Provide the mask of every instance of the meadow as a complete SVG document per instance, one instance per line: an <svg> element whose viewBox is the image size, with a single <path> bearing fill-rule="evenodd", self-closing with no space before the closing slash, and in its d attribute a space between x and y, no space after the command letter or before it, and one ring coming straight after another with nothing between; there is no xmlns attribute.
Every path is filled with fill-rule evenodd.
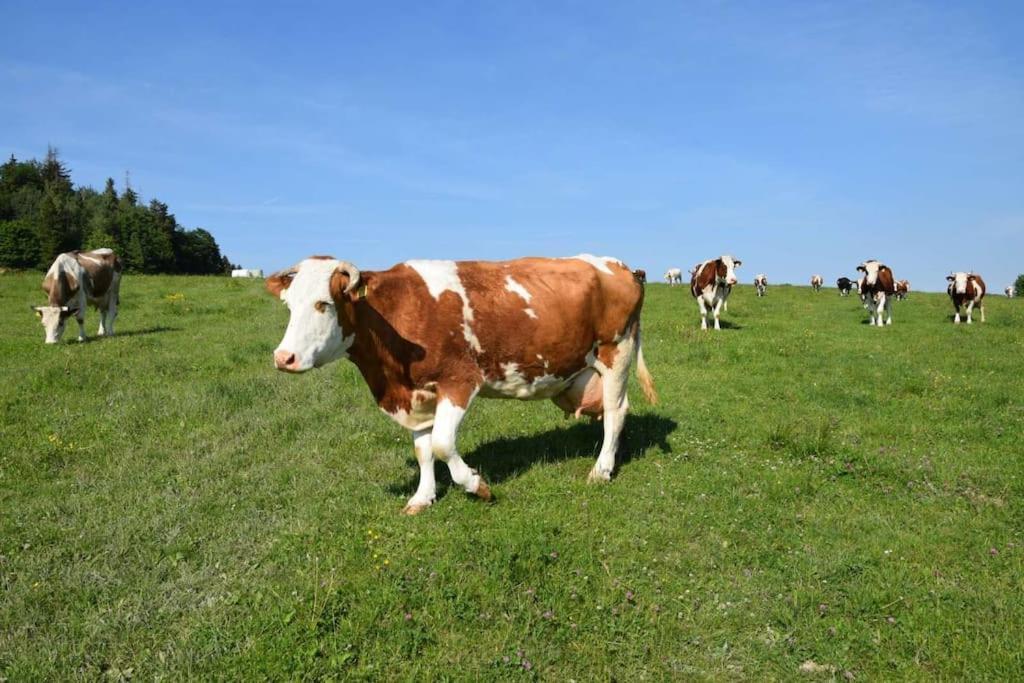
<svg viewBox="0 0 1024 683"><path fill-rule="evenodd" d="M915 292L895 306L892 328L871 328L857 298L776 285L760 300L748 285L735 290L721 331L702 332L688 288L649 284L644 313L644 351L662 401L646 405L634 378L616 478L608 485L586 484L601 438L600 424L565 419L551 402L476 401L460 433L460 451L489 481L498 502L485 504L453 488L442 465L438 503L416 518L398 515L417 477L410 436L378 411L354 365L343 362L296 377L273 371L270 355L283 333L288 312L254 281L174 276L125 276L116 338L44 346L42 328L27 307L44 302L37 272L0 277L0 680L363 679L395 680L934 679L1012 680L1024 677L1024 513L1024 301L988 297L988 323L954 326L947 296ZM90 308L86 326L93 335L99 318Z"/></svg>

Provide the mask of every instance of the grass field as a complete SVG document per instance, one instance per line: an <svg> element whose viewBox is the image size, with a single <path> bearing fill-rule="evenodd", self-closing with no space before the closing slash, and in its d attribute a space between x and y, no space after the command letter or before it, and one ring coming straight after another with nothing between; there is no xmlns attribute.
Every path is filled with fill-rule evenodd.
<svg viewBox="0 0 1024 683"><path fill-rule="evenodd" d="M857 298L776 285L759 301L749 285L735 291L721 332L703 332L688 289L650 285L644 316L644 350L662 400L647 406L634 381L617 476L608 486L585 483L602 438L599 425L565 420L550 402L477 401L460 432L460 449L490 482L498 503L486 505L449 486L445 467L438 503L417 518L398 514L415 485L416 469L409 435L378 411L354 366L343 362L296 377L273 371L270 355L283 333L288 313L252 280L126 276L117 338L47 347L29 304L41 304L40 274L0 275L0 680L256 678L356 678L398 680L540 679L561 680L880 678L1009 680L1024 677L1024 466L1024 301L989 297L987 324L953 326L946 295L915 293L895 306L893 328L871 328ZM99 318L90 309L86 324L93 335Z"/></svg>

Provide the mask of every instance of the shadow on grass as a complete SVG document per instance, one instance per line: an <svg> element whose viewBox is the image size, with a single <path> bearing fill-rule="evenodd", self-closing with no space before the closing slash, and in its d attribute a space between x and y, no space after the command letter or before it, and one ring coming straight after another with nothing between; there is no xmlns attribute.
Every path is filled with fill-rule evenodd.
<svg viewBox="0 0 1024 683"><path fill-rule="evenodd" d="M560 427L534 435L497 439L480 446L464 456L466 463L480 471L488 483L497 484L521 475L537 464L558 462L580 458L596 458L603 439L603 423L578 421L568 426ZM636 458L641 457L649 448L656 446L664 453L672 452L666 438L678 427L677 421L655 414L628 415L620 440L616 461L616 472ZM404 484L393 484L387 488L394 495L409 496L414 492L419 480L418 465L413 457L407 461L415 469ZM442 499L452 484L447 466L434 462L438 485L437 499Z"/></svg>
<svg viewBox="0 0 1024 683"><path fill-rule="evenodd" d="M124 337L130 337L171 332L176 332L180 331L184 328L164 326L155 326L153 327L121 332L115 330L115 334L113 338ZM90 337L88 341L96 341L104 339L104 337Z"/></svg>

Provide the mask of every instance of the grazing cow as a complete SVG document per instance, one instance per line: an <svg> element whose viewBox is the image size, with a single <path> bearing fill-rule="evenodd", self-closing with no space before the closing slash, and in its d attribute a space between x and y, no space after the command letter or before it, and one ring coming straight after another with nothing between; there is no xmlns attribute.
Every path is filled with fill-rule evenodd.
<svg viewBox="0 0 1024 683"><path fill-rule="evenodd" d="M837 287L841 296L848 296L853 288L855 283L847 277L841 277L836 280Z"/></svg>
<svg viewBox="0 0 1024 683"><path fill-rule="evenodd" d="M647 281L646 271L642 269L633 270L633 274L637 281L644 285Z"/></svg>
<svg viewBox="0 0 1024 683"><path fill-rule="evenodd" d="M691 280L691 293L697 300L701 316L701 329L708 329L707 315L709 307L714 315L714 329L720 329L719 317L733 286L737 283L734 269L743 263L729 255L724 255L719 258L702 262L693 269Z"/></svg>
<svg viewBox="0 0 1024 683"><path fill-rule="evenodd" d="M760 297L765 296L768 283L765 274L759 274L754 278L754 283L756 290L757 296Z"/></svg>
<svg viewBox="0 0 1024 683"><path fill-rule="evenodd" d="M891 268L874 260L868 260L858 266L857 270L863 273L863 277L858 280L862 300L870 316L870 325L892 325L892 300L895 294L895 281ZM883 310L885 314L885 320L883 324Z"/></svg>
<svg viewBox="0 0 1024 683"><path fill-rule="evenodd" d="M816 292L820 291L823 284L823 277L819 274L812 275L810 283L813 290Z"/></svg>
<svg viewBox="0 0 1024 683"><path fill-rule="evenodd" d="M119 290L122 268L122 263L111 249L102 248L90 251L73 251L58 255L44 277L42 288L48 295L48 305L32 307L44 326L46 344L56 344L62 337L68 317L74 316L79 326L78 342L86 341L84 316L87 303L97 307L100 317L98 336L112 336L119 300Z"/></svg>
<svg viewBox="0 0 1024 683"><path fill-rule="evenodd" d="M290 318L284 337L273 355L278 370L298 373L348 357L362 373L380 409L411 433L420 470L419 485L403 512L418 514L435 500L434 457L447 463L453 482L486 501L492 497L487 483L463 461L456 448L456 433L473 398L553 399L567 413L603 418L604 440L589 479L609 480L615 465L615 456L628 405L626 386L634 352L638 377L648 401L656 402L652 379L645 365L641 348L640 319L644 290L624 264L613 258L582 255L565 259L527 258L504 262L412 260L378 272L362 271L349 262L315 256L267 278L266 287L290 308Z"/></svg>
<svg viewBox="0 0 1024 683"><path fill-rule="evenodd" d="M1007 298L1014 298L1016 295L1016 290L1015 286L1011 285L1004 288L1004 292Z"/></svg>
<svg viewBox="0 0 1024 683"><path fill-rule="evenodd" d="M678 268L670 268L665 272L664 278L669 285L673 286L676 284L682 284L682 271Z"/></svg>
<svg viewBox="0 0 1024 683"><path fill-rule="evenodd" d="M976 305L981 312L981 322L985 322L985 315L983 301L986 291L986 285L979 274L963 272L957 272L946 277L949 283L947 291L955 308L954 323L958 324L961 322L960 315L961 306L966 306L966 320L967 324L972 324L972 312Z"/></svg>
<svg viewBox="0 0 1024 683"><path fill-rule="evenodd" d="M908 280L900 280L895 283L895 298L898 300L903 300L907 297L910 288L910 284Z"/></svg>

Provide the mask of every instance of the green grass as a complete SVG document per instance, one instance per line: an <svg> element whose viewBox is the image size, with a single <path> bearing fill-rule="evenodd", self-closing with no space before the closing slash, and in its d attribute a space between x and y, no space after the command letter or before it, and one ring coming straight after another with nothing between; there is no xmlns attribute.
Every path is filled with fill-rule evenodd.
<svg viewBox="0 0 1024 683"><path fill-rule="evenodd" d="M600 425L565 420L550 402L477 401L460 431L460 449L491 484L499 503L488 506L452 488L442 466L440 500L418 518L398 515L416 482L409 435L378 411L354 366L342 362L298 377L275 372L269 355L282 335L288 312L251 280L126 276L117 338L49 347L28 305L42 301L38 273L0 276L0 679L191 678L577 679L792 679L808 659L824 667L817 677L1019 679L1024 673L1022 485L1024 450L1024 302L991 297L987 324L953 326L945 295L915 293L895 306L893 328L870 328L856 298L777 285L760 301L747 286L735 291L723 331L700 332L696 306L684 288L650 285L644 318L645 353L662 399L657 407L646 406L634 381L617 477L607 486L585 484L600 442Z"/></svg>

